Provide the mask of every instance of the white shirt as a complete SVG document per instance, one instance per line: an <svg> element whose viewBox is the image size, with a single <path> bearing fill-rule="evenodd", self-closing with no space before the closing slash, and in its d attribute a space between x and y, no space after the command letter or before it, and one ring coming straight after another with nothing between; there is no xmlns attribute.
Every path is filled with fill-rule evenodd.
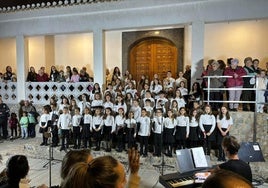
<svg viewBox="0 0 268 188"><path fill-rule="evenodd" d="M185 116L181 116L183 115L179 116L176 118L177 122L177 126L182 127L186 127L186 134L189 134L189 117Z"/></svg>
<svg viewBox="0 0 268 188"><path fill-rule="evenodd" d="M141 115L141 107L139 106L134 107L136 106L132 106L130 109L130 111L134 112L134 119L137 120Z"/></svg>
<svg viewBox="0 0 268 188"><path fill-rule="evenodd" d="M48 114L43 114L40 116L40 120L39 124L40 128L41 126L45 126L46 128L47 124L48 120L50 119L50 115ZM47 123L44 125L42 125L42 123L46 122L44 123Z"/></svg>
<svg viewBox="0 0 268 188"><path fill-rule="evenodd" d="M104 109L108 108L108 107L112 109L113 112L114 109L114 105L111 101L107 102L107 101L103 103L103 105Z"/></svg>
<svg viewBox="0 0 268 188"><path fill-rule="evenodd" d="M141 117L136 121L140 123L140 127L139 130L138 135L143 136L149 136L150 134L150 118L146 116L147 117Z"/></svg>
<svg viewBox="0 0 268 188"><path fill-rule="evenodd" d="M122 108L124 109L124 114L126 114L127 110L127 108L126 103L120 104L122 103L115 105L114 106L114 112L118 112L119 109Z"/></svg>
<svg viewBox="0 0 268 188"><path fill-rule="evenodd" d="M90 126L91 130L93 129L96 129L96 125L100 125L99 126L100 129L103 125L103 121L102 116L98 115L99 116L93 116L92 121L91 128Z"/></svg>
<svg viewBox="0 0 268 188"><path fill-rule="evenodd" d="M157 94L164 88L159 84L156 85L154 87L153 84L151 84L150 89L151 93Z"/></svg>
<svg viewBox="0 0 268 188"><path fill-rule="evenodd" d="M162 116L159 117L157 116L153 118L154 125L152 129L154 133L160 134L164 131L163 130L164 117Z"/></svg>
<svg viewBox="0 0 268 188"><path fill-rule="evenodd" d="M84 123L85 124L92 124L92 115L88 114L84 114L84 119L83 117Z"/></svg>
<svg viewBox="0 0 268 188"><path fill-rule="evenodd" d="M92 107L93 108L97 106L103 106L103 101L101 100L93 100L91 105Z"/></svg>
<svg viewBox="0 0 268 188"><path fill-rule="evenodd" d="M199 124L200 128L202 131L203 132L205 131L203 125L212 125L212 126L209 132L212 133L214 131L216 124L215 116L213 115L206 114L202 114L200 117Z"/></svg>
<svg viewBox="0 0 268 188"><path fill-rule="evenodd" d="M199 127L198 122L195 117L192 117L189 124L190 127L198 127L198 125Z"/></svg>
<svg viewBox="0 0 268 188"><path fill-rule="evenodd" d="M217 118L217 122L221 127L222 128L226 128L227 130L228 127L233 125L233 120L231 116L229 120L226 119L226 116L224 116L220 121L219 116L218 114Z"/></svg>
<svg viewBox="0 0 268 188"><path fill-rule="evenodd" d="M80 125L80 124L82 117L81 115L74 115L72 118L72 126L75 127L81 126Z"/></svg>
<svg viewBox="0 0 268 188"><path fill-rule="evenodd" d="M90 108L90 102L84 101L80 101L82 102L79 102L78 106L80 109L80 114L83 114L84 110L86 107L89 108Z"/></svg>
<svg viewBox="0 0 268 188"><path fill-rule="evenodd" d="M170 129L176 128L175 127L177 124L177 120L175 119L172 120L172 119L168 117L164 119L164 127Z"/></svg>
<svg viewBox="0 0 268 188"><path fill-rule="evenodd" d="M104 126L108 127L112 127L112 131L111 132L115 131L115 120L113 116L110 115L105 118L107 119L103 119L103 122Z"/></svg>
<svg viewBox="0 0 268 188"><path fill-rule="evenodd" d="M135 128L131 126L133 126L133 124L136 125L136 120L132 118L133 119L127 119L126 118L125 123L128 129L129 128Z"/></svg>
<svg viewBox="0 0 268 188"><path fill-rule="evenodd" d="M71 119L72 119L70 114L68 113L66 114L61 114L59 117L58 123L58 127L62 129L70 129Z"/></svg>
<svg viewBox="0 0 268 188"><path fill-rule="evenodd" d="M171 99L170 104L170 108L172 108L172 103L175 99L176 100L178 105L178 109L182 108L180 107L185 107L186 103L184 99L185 98L180 98L176 97L178 98Z"/></svg>
<svg viewBox="0 0 268 188"><path fill-rule="evenodd" d="M117 115L115 119L115 125L118 126L123 126L125 121L125 118L123 116L119 115Z"/></svg>

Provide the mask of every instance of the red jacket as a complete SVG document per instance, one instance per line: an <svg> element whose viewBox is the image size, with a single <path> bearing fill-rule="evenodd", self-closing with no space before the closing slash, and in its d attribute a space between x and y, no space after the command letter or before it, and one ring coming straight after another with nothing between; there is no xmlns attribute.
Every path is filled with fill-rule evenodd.
<svg viewBox="0 0 268 188"><path fill-rule="evenodd" d="M224 72L224 75L227 76L232 76L232 78L227 78L226 85L226 87L232 87L243 86L243 80L242 76L246 75L247 74L243 67L239 66L238 65L236 69L232 69L231 67L227 67ZM236 78L234 78L234 73L238 74L238 77Z"/></svg>

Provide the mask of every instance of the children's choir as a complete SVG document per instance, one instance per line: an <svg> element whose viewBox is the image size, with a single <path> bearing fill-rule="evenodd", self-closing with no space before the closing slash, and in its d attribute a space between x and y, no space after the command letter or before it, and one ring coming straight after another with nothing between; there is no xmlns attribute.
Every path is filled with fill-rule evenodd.
<svg viewBox="0 0 268 188"><path fill-rule="evenodd" d="M206 154L210 154L211 147L215 145L219 148L219 160L225 160L220 143L223 137L227 135L233 123L226 107L222 107L217 118L212 114L212 110L210 106L206 105L203 112L201 106L200 97L202 93L188 95L187 87L185 89L185 80L181 81L175 88L174 79L168 74L165 87L161 85L157 76L151 83L145 80L143 85L136 88L135 84L128 80L123 88L121 79L116 79L113 84L108 84L106 89L102 92L99 84L94 84L90 94L84 93L77 99L73 98L69 101L67 97L63 96L60 105L54 101L50 106L45 106L40 119L40 131L43 135L43 141L40 145L47 145L48 142L44 132L51 132L52 138L52 146L58 146L59 142L59 138L61 138L61 146L60 150L66 150L72 144L74 149L85 148L93 148L98 151L103 148L106 152L110 152L114 148L118 153L133 147L139 148L140 154L145 157L148 156L148 152L152 152L154 156L160 156L164 154L171 157L176 150L180 149L203 146ZM194 83L193 88L200 87L198 83ZM198 88L193 91L199 91Z"/></svg>

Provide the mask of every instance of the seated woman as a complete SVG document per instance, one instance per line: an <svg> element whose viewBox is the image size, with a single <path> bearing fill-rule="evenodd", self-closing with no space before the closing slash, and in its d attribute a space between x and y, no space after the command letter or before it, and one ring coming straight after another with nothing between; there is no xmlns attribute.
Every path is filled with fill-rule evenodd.
<svg viewBox="0 0 268 188"><path fill-rule="evenodd" d="M219 169L223 169L231 171L240 175L249 181L252 182L252 174L251 170L250 165L239 159L238 155L238 151L240 147L240 145L237 140L234 136L226 136L225 138L224 136L222 143L222 147L226 156L228 159L228 161L219 165L218 167Z"/></svg>
<svg viewBox="0 0 268 188"><path fill-rule="evenodd" d="M104 156L93 159L90 163L81 162L74 164L70 170L67 176L63 182L61 188L75 188L79 187L88 188L124 188L127 183L125 171L124 166L117 160L111 156ZM129 163L131 171L130 179L128 187L133 188L138 188L139 186L140 177L138 176L139 164L139 153L134 149L129 149Z"/></svg>
<svg viewBox="0 0 268 188"><path fill-rule="evenodd" d="M7 182L0 186L0 188L13 188L26 187L30 187L29 182L30 181L26 179L26 177L29 171L29 165L26 156L22 155L14 155L8 160L7 167L4 172L1 173L2 175L7 177ZM43 185L39 186L37 187L39 188L47 188L47 186Z"/></svg>

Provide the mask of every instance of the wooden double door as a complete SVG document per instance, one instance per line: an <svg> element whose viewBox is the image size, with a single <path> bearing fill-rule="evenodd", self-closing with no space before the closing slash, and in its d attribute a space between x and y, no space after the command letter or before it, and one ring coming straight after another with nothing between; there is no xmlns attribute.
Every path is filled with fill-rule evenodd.
<svg viewBox="0 0 268 188"><path fill-rule="evenodd" d="M130 50L130 72L138 82L143 74L150 79L153 79L153 75L157 73L160 77L161 80L166 77L167 71L171 71L174 78L177 74L178 55L178 51L175 45L171 42L165 39L155 38L151 39L146 39L140 42L133 46Z"/></svg>

